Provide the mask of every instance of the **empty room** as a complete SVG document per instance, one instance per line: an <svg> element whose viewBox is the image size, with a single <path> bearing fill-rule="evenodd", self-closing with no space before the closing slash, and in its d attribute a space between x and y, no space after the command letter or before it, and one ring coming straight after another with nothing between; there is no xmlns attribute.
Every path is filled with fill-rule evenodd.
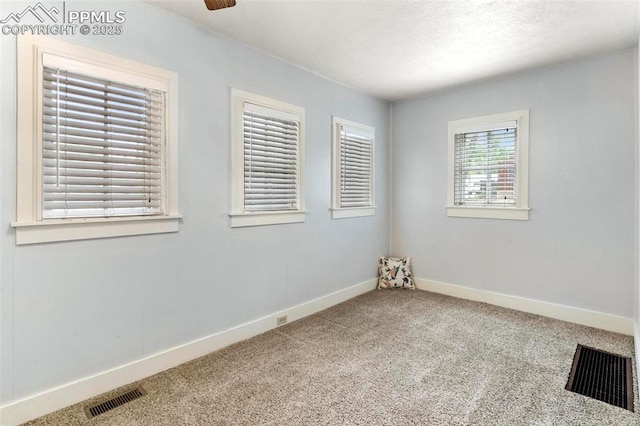
<svg viewBox="0 0 640 426"><path fill-rule="evenodd" d="M640 425L637 352L640 348L639 211L639 1L633 0L0 0L0 425Z"/></svg>

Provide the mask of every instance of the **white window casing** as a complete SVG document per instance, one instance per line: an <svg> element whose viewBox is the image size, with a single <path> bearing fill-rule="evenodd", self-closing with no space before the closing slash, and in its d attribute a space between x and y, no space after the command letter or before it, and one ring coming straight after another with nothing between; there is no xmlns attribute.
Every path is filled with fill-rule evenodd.
<svg viewBox="0 0 640 426"><path fill-rule="evenodd" d="M336 117L332 117L332 198L331 215L333 219L367 216L375 215L374 188L374 182L375 178L374 165L375 128Z"/></svg>
<svg viewBox="0 0 640 426"><path fill-rule="evenodd" d="M17 151L18 163L16 220L12 224L16 231L16 244L22 244L172 232L177 232L180 218L178 207L178 181L177 74L161 69L49 38L25 35L18 38L18 130Z"/></svg>
<svg viewBox="0 0 640 426"><path fill-rule="evenodd" d="M452 121L448 124L448 177L447 216L520 220L528 220L529 207L528 198L529 109Z"/></svg>
<svg viewBox="0 0 640 426"><path fill-rule="evenodd" d="M303 169L304 163L304 124L305 110L300 107L233 88L231 94L232 192L230 223L231 227L253 226L305 222Z"/></svg>

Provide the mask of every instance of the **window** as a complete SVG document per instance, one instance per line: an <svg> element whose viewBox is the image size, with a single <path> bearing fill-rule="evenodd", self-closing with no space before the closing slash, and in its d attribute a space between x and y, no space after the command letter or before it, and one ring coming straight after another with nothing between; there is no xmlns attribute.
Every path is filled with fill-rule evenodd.
<svg viewBox="0 0 640 426"><path fill-rule="evenodd" d="M332 219L374 215L375 211L374 198L374 128L335 117L334 116L332 121L333 133L333 148L332 152L333 160L332 210Z"/></svg>
<svg viewBox="0 0 640 426"><path fill-rule="evenodd" d="M448 204L447 208L448 216L524 220L528 220L528 132L529 110L517 111L449 122Z"/></svg>
<svg viewBox="0 0 640 426"><path fill-rule="evenodd" d="M177 110L177 76L173 73L58 41L39 37L19 37L18 66L18 165L17 184L16 241L20 244L178 231Z"/></svg>
<svg viewBox="0 0 640 426"><path fill-rule="evenodd" d="M304 109L293 105L238 90L232 89L232 170L233 176L231 226L236 227L301 222L305 220L302 173L304 140Z"/></svg>

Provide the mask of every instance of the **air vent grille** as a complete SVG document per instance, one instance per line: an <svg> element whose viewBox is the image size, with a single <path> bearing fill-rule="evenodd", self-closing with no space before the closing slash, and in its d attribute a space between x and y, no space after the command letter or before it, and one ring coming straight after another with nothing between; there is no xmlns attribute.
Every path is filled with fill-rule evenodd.
<svg viewBox="0 0 640 426"><path fill-rule="evenodd" d="M630 358L617 355L584 346L578 344L566 389L604 402L612 405L633 411L633 393L631 363Z"/></svg>
<svg viewBox="0 0 640 426"><path fill-rule="evenodd" d="M138 387L118 395L106 401L85 408L85 412L88 418L90 419L141 397L147 394L142 388Z"/></svg>

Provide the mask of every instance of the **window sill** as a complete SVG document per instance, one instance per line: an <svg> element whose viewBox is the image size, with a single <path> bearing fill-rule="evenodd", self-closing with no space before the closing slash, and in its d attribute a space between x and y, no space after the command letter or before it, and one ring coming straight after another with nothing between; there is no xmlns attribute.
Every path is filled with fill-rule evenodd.
<svg viewBox="0 0 640 426"><path fill-rule="evenodd" d="M530 208L512 208L490 207L459 207L447 206L447 216L452 217L480 218L493 219L516 220L520 220L524 221L528 220L529 212Z"/></svg>
<svg viewBox="0 0 640 426"><path fill-rule="evenodd" d="M239 227L243 227L269 225L293 223L301 223L305 221L305 211L292 211L290 212L270 212L248 213L230 213L230 225L232 228Z"/></svg>
<svg viewBox="0 0 640 426"><path fill-rule="evenodd" d="M12 223L11 226L15 228L17 245L102 238L125 236L178 232L181 216L139 216L135 217L103 219L101 218L49 220L31 223Z"/></svg>
<svg viewBox="0 0 640 426"><path fill-rule="evenodd" d="M375 215L375 206L370 207L348 208L331 208L331 218L334 219L350 218L359 217L371 216Z"/></svg>

